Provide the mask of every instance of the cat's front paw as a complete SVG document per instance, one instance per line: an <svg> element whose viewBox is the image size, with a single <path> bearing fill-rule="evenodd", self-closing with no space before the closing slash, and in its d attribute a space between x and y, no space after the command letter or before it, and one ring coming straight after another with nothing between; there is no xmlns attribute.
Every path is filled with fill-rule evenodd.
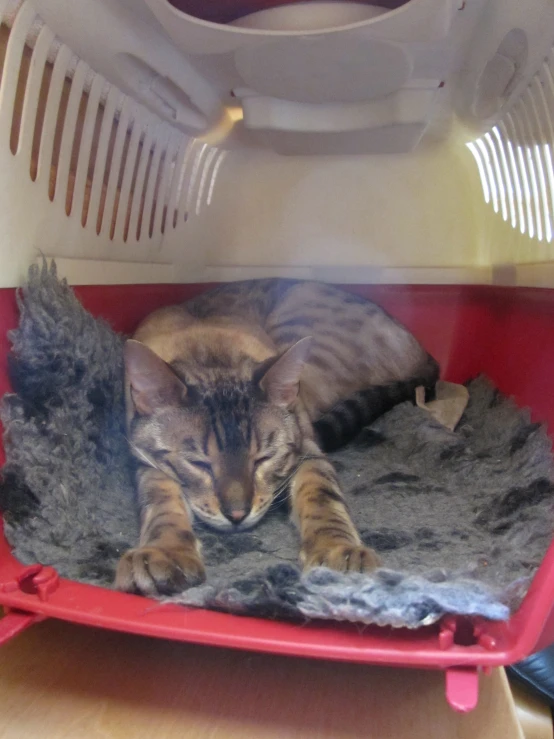
<svg viewBox="0 0 554 739"><path fill-rule="evenodd" d="M304 548L301 552L301 561L305 570L320 566L324 566L337 571L367 573L372 572L380 566L381 561L377 553L372 549L364 546L347 543L335 544L316 546L308 550Z"/></svg>
<svg viewBox="0 0 554 739"><path fill-rule="evenodd" d="M126 592L138 593L149 596L164 595L173 595L183 591L190 587L201 584L206 578L204 566L198 552L193 548L167 548L152 546L145 546L127 551L119 561L116 573L115 587Z"/></svg>

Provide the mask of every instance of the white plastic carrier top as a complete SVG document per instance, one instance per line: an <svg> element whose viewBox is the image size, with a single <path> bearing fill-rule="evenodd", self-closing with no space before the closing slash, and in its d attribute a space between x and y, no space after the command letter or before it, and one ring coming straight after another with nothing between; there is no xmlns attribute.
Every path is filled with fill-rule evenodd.
<svg viewBox="0 0 554 739"><path fill-rule="evenodd" d="M293 0L0 0L2 68L0 95L0 163L2 203L0 210L0 287L19 285L29 263L40 253L57 258L60 269L75 284L212 281L279 274L343 282L490 283L554 287L554 3L550 0L383 0L372 2L300 2Z"/></svg>

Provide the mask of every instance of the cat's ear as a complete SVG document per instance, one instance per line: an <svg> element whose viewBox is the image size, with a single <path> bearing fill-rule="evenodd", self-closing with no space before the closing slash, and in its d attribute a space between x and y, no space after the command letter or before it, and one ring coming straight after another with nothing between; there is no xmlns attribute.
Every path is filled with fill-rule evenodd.
<svg viewBox="0 0 554 739"><path fill-rule="evenodd" d="M270 402L283 407L289 407L293 405L298 396L300 377L305 364L308 358L313 341L312 337L305 337L292 346L277 358L263 363L255 375L256 380Z"/></svg>
<svg viewBox="0 0 554 739"><path fill-rule="evenodd" d="M138 413L144 415L150 414L157 408L164 406L176 404L183 400L186 394L186 387L163 360L144 344L134 340L129 340L125 343L124 356L126 379L130 386L133 403Z"/></svg>

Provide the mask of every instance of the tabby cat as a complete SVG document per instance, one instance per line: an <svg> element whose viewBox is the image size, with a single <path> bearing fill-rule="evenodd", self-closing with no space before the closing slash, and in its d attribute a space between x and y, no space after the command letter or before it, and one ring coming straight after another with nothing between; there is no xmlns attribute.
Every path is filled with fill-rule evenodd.
<svg viewBox="0 0 554 739"><path fill-rule="evenodd" d="M379 564L377 553L363 545L346 508L333 467L323 452L339 445L397 402L413 397L417 385L432 389L438 377L438 366L413 336L375 304L331 286L309 282L271 279L232 283L201 295L182 306L164 308L148 316L125 346L128 427L131 449L138 462L137 484L141 518L140 543L121 558L115 579L118 589L150 595L176 593L205 579L199 544L191 528L195 517L220 531L248 529L260 520L276 500L286 498L301 539L300 559L305 568L323 565L342 571L369 572Z"/></svg>

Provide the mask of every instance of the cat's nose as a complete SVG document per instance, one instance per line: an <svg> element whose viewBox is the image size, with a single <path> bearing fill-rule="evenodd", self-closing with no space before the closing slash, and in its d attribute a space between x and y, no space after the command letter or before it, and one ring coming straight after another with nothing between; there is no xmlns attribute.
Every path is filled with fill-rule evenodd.
<svg viewBox="0 0 554 739"><path fill-rule="evenodd" d="M248 510L244 509L231 509L225 516L234 524L238 525L246 518L248 514Z"/></svg>

